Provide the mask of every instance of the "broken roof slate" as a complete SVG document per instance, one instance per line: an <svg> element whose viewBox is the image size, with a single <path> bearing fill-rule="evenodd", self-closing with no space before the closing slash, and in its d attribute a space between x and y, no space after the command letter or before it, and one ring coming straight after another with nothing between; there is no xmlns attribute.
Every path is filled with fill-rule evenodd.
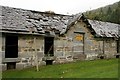
<svg viewBox="0 0 120 80"><path fill-rule="evenodd" d="M102 37L106 37L104 36L109 37L118 37L116 38L120 37L119 31L120 25L118 24L113 23L105 22L94 20L89 20L88 18L88 21L94 30L95 30L96 34L100 35Z"/></svg>
<svg viewBox="0 0 120 80"><path fill-rule="evenodd" d="M58 33L63 34L67 31L72 24L73 24L83 16L83 14L79 13L75 15L69 15L53 14L44 12L40 12L36 11L28 10L21 9L8 7L2 6L0 6L1 10L0 11L0 18L2 22L0 22L0 30L2 27L2 30L14 31L29 32L32 30L33 31L36 33L41 34L41 33L45 33L45 31L49 31L51 33L54 29L54 32ZM118 37L116 38L120 37L119 31L120 27L120 25L112 23L99 21L94 20L90 20L88 19L89 24L91 25L94 30L96 34L102 37Z"/></svg>
<svg viewBox="0 0 120 80"><path fill-rule="evenodd" d="M29 10L20 9L8 7L2 6L2 15L0 17L2 17L2 29L4 29L15 30L13 29L18 30L30 31L29 29L32 27L34 27L35 32L44 32L49 29L50 30L54 29L53 28L60 31L60 32L64 29L62 28L67 28L68 25L67 24L69 21L70 19L71 21L74 16L64 15L53 14L42 12L33 11Z"/></svg>

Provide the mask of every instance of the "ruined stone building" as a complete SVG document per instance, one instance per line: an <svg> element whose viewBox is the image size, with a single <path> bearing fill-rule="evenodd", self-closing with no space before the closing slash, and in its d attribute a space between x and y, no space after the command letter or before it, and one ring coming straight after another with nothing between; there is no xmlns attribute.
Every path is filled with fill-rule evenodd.
<svg viewBox="0 0 120 80"><path fill-rule="evenodd" d="M20 9L2 6L0 6L1 10L0 11L0 20L2 20L2 22L0 22L0 32L1 34L0 39L2 42L0 45L0 53L2 60L0 63L2 66L4 70L9 69L18 68L16 69L24 68L29 66L33 66L36 64L35 60L37 56L37 61L39 65L44 65L44 64L46 60L46 64L57 63L67 62L71 61L80 60L92 60L96 59L100 57L105 58L113 58L115 54L119 53L119 44L118 38L120 37L119 32L120 25L112 23L93 20L88 19L82 14L81 13L73 15L64 15L46 12L41 12L29 10Z"/></svg>

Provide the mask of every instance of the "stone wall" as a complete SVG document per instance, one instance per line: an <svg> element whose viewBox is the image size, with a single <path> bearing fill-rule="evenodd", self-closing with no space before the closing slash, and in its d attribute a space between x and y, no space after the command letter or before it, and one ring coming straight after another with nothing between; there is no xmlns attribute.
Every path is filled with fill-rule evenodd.
<svg viewBox="0 0 120 80"><path fill-rule="evenodd" d="M4 55L5 51L5 36L3 35L1 36L0 37L1 42L0 45L1 45L0 49L1 55L2 58L0 59L5 58L5 53Z"/></svg>
<svg viewBox="0 0 120 80"><path fill-rule="evenodd" d="M81 32L80 29L79 25L80 27L80 25L75 24L74 26L71 26L66 34L60 37L57 37L59 38L55 40L55 50L56 48L55 52L55 56L64 56L62 57L73 56L71 57L81 60L82 59L84 59L79 56L83 56L82 55L84 52L84 33L78 33ZM84 58L85 59L85 56Z"/></svg>
<svg viewBox="0 0 120 80"><path fill-rule="evenodd" d="M21 55L23 54L27 54L31 56L33 53L34 55L35 50L37 50L38 54L40 52L44 52L44 38L40 36L29 36L25 35L27 36L20 36L18 42L18 44L19 48L18 46L19 57L26 57ZM35 40L35 38L36 38L36 39Z"/></svg>
<svg viewBox="0 0 120 80"><path fill-rule="evenodd" d="M117 45L115 40L111 38L94 38L94 36L90 33L89 29L86 28L87 25L81 21L78 22L69 28L68 32L64 35L59 37L59 36L55 38L54 43L54 55L57 59L56 60L64 59L63 60L63 62L67 60L72 61L74 60L72 59L85 60L91 60L96 59L99 54L105 54L107 58L111 58L114 57L114 54L117 53ZM42 62L42 58L44 57L44 37L40 36L26 35L19 35L18 38L18 58L22 59L20 63L17 63L17 68L20 68L21 65L24 68L28 66L31 66L37 64L35 63L36 55L38 56L38 60L40 65L45 64L43 60ZM4 34L0 39L2 39L2 47L0 49L2 52L3 57L1 58L6 58L4 57L5 47L5 39Z"/></svg>
<svg viewBox="0 0 120 80"><path fill-rule="evenodd" d="M67 34L64 35L64 37L59 37L59 39L55 40L55 55L60 56L65 56L70 55L74 56L76 54L74 49L74 45L76 45L76 44L74 41L74 32L81 32L78 34L86 33L84 34L83 35L83 45L84 49L77 53L80 54L82 52L84 52L87 57L86 58L87 60L91 59L94 60L92 59L97 59L98 55L101 54L105 54L106 56L106 58L112 58L115 56L113 55L117 53L117 47L115 39L111 38L94 38L94 35L91 34L88 28L86 28L87 25L81 21L78 22L74 25L70 27L67 33ZM81 45L80 41L79 43L77 43L79 45ZM68 48L68 50L65 49ZM80 51L80 48L79 49Z"/></svg>
<svg viewBox="0 0 120 80"><path fill-rule="evenodd" d="M16 68L20 68L18 67L22 65L25 67L23 68L30 66L35 66L36 64L35 59L36 61L36 55L38 58L38 63L40 64L42 61L42 59L44 55L44 37L38 36L24 35L18 35L18 58L20 61L21 62L17 63ZM0 37L1 40L2 38L2 41L0 49L1 51L0 50L0 55L2 55L0 59L3 59L4 62L5 58L5 35L2 35L2 37ZM6 64L2 64L0 65L4 65ZM13 60L12 58L11 60Z"/></svg>
<svg viewBox="0 0 120 80"><path fill-rule="evenodd" d="M105 39L104 46L104 53L105 53L107 58L113 58L114 56L117 52L117 41L116 41L112 39L107 39L106 41Z"/></svg>
<svg viewBox="0 0 120 80"><path fill-rule="evenodd" d="M35 60L37 55L37 57L39 62L41 62L43 57L44 57L44 37L38 36L31 36L28 35L24 36L20 36L18 42L18 47L19 45L18 49L18 53L19 59L20 57L22 62L26 62L27 59L28 64L30 61L31 65L35 65Z"/></svg>

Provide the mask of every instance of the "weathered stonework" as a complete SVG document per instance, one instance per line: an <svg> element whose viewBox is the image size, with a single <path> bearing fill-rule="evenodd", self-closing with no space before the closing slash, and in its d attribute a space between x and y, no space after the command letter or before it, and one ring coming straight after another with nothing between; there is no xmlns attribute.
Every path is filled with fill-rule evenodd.
<svg viewBox="0 0 120 80"><path fill-rule="evenodd" d="M120 35L118 34L120 25L112 23L98 21L94 20L90 20L86 18L85 18L83 14L70 15L66 15L54 14L44 12L40 12L28 10L19 9L6 7L2 7L2 15L0 15L0 18L2 18L3 23L0 23L0 33L4 33L0 36L0 40L2 40L2 42L0 42L0 55L2 55L2 59L3 59L0 64L4 64L1 66L5 66L7 65L5 61L10 60L7 62L13 61L11 62L16 62L16 67L17 69L21 69L32 66L36 66L36 64L41 65L45 65L45 60L54 60L53 62L54 64L58 63L62 63L74 61L79 60L92 60L100 58L113 58L115 54L117 54L120 50L119 45L116 40L118 40ZM16 58L5 58L6 39L6 35L16 35L18 38L18 57ZM46 57L45 51L45 37L52 37L54 38L53 42L54 42L52 45L48 43L46 45L49 44L49 49L48 51L49 53L53 45L53 51L54 55L47 54L47 56ZM4 67L4 70L6 70L6 67Z"/></svg>

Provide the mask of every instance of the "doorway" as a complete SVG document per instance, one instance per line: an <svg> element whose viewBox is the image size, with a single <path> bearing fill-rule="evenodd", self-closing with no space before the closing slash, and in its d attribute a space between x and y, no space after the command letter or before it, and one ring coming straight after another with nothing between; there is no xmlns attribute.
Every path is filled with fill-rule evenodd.
<svg viewBox="0 0 120 80"><path fill-rule="evenodd" d="M83 33L75 32L74 31L74 36L73 40L74 46L74 52L81 54L84 54L84 34Z"/></svg>
<svg viewBox="0 0 120 80"><path fill-rule="evenodd" d="M17 58L18 56L18 36L10 35L6 35L5 46L5 58ZM7 69L15 69L16 67L16 62L7 62Z"/></svg>
<svg viewBox="0 0 120 80"><path fill-rule="evenodd" d="M118 39L117 42L117 53L120 53L120 39Z"/></svg>
<svg viewBox="0 0 120 80"><path fill-rule="evenodd" d="M47 56L54 56L54 37L45 37L45 41L44 46L45 46L44 50L44 54Z"/></svg>
<svg viewBox="0 0 120 80"><path fill-rule="evenodd" d="M73 41L73 45L74 43L73 48L73 53L74 51L73 59L78 60L83 60L87 57L86 56L84 53L84 34L86 33L82 32L74 32Z"/></svg>
<svg viewBox="0 0 120 80"><path fill-rule="evenodd" d="M44 51L45 57L50 57L54 56L54 37L45 37L45 41L44 46L45 46ZM45 62L46 60L46 65L52 65L53 61L53 60L46 59Z"/></svg>

